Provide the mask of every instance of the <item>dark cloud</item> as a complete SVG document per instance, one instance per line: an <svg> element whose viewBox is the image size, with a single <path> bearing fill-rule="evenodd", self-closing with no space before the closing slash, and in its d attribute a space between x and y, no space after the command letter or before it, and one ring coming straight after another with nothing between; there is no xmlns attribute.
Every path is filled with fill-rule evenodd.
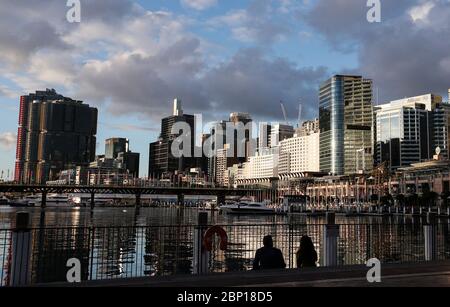
<svg viewBox="0 0 450 307"><path fill-rule="evenodd" d="M359 55L359 68L355 71L373 79L380 90L380 102L410 96L432 92L442 94L446 93L446 89L450 87L450 40L444 38L450 37L450 2L446 0L427 1L409 0L382 1L382 22L371 24L365 20L367 9L362 1L354 0L321 0L308 16L307 20L312 27L322 33L332 45L339 49L351 47L355 47ZM434 6L422 19L413 20L410 9L433 2Z"/></svg>
<svg viewBox="0 0 450 307"><path fill-rule="evenodd" d="M152 117L156 120L171 111L171 100L175 97L181 97L186 113L202 113L208 118L220 119L226 114L232 112L248 112L256 117L282 120L282 115L279 105L280 100L284 100L290 112L290 119L296 119L299 99L303 101L305 114L311 116L317 113L317 90L319 82L326 77L326 68L299 68L293 63L281 58L272 60L266 59L259 49L248 49L239 51L235 56L213 69L207 69L207 64L199 61L187 61L198 50L198 40L185 40L177 43L170 48L171 52L163 52L159 56L145 57L138 55L118 58L106 64L93 65L85 69L79 78L81 91L79 95L86 100L109 101L109 108L114 114L134 113Z"/></svg>
<svg viewBox="0 0 450 307"><path fill-rule="evenodd" d="M304 105L304 111L306 116L314 116L317 112L317 91L320 80L326 78L326 68L299 68L293 63L281 58L271 60L264 57L264 53L257 49L247 49L239 52L229 61L210 71L204 81L209 92L209 98L219 109L226 110L248 112L256 116L279 120L283 118L279 103L281 99L287 104L290 119L297 119L298 104L300 99Z"/></svg>

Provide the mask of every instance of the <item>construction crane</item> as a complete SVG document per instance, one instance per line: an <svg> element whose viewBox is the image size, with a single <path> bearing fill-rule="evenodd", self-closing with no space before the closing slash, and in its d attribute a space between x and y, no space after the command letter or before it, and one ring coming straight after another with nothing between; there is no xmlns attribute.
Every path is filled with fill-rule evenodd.
<svg viewBox="0 0 450 307"><path fill-rule="evenodd" d="M291 124L288 121L286 109L284 104L283 101L280 101L280 103L283 114L285 121L286 124L289 125Z"/></svg>
<svg viewBox="0 0 450 307"><path fill-rule="evenodd" d="M302 104L300 101L299 105L299 109L298 120L298 127L299 129L302 123L301 119L302 115Z"/></svg>

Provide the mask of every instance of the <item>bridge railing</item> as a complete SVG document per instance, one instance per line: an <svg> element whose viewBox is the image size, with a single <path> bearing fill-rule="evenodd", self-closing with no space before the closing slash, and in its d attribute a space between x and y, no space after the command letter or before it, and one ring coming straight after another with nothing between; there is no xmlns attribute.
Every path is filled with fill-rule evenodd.
<svg viewBox="0 0 450 307"><path fill-rule="evenodd" d="M81 280L104 280L120 278L147 277L187 274L193 274L194 240L194 231L197 226L189 225L170 226L98 227L54 228L31 229L27 241L21 244L31 246L28 257L24 263L28 265L12 267L17 252L23 251L22 246L15 251L14 230L0 230L0 286L8 286L13 276L27 276L29 284L45 283L66 281L68 269L67 260L75 258L81 262ZM275 246L283 252L287 268L296 268L296 255L302 235L309 235L312 239L318 254L318 266L324 265L324 224L243 224L241 225L221 225L228 234L229 244L227 251L221 251L217 248L218 238L213 239L214 250L209 254L208 265L209 272L251 271L255 251L262 246L262 238L266 235L272 235ZM422 262L426 260L424 226L417 224L339 224L339 236L337 246L337 266L365 264L368 259L377 258L383 263L399 263ZM436 224L436 260L450 260L450 246L449 223Z"/></svg>

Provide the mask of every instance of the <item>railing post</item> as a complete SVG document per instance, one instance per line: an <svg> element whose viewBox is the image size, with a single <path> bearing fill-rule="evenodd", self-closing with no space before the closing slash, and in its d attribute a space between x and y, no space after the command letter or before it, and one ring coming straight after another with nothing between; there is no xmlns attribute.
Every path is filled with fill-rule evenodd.
<svg viewBox="0 0 450 307"><path fill-rule="evenodd" d="M198 216L198 226L194 230L194 240L193 245L194 249L193 266L193 275L203 275L208 273L209 269L209 252L204 248L203 243L204 234L206 230L208 222L208 214L205 212L200 212Z"/></svg>
<svg viewBox="0 0 450 307"><path fill-rule="evenodd" d="M180 206L184 206L184 201L185 199L183 194L178 194L177 197L177 205Z"/></svg>
<svg viewBox="0 0 450 307"><path fill-rule="evenodd" d="M41 208L44 209L46 208L47 195L47 191L45 189L42 191L41 200Z"/></svg>
<svg viewBox="0 0 450 307"><path fill-rule="evenodd" d="M30 266L31 246L32 236L30 226L30 220L29 213L25 212L18 212L16 215L16 226L12 233L12 256L10 270L10 286L16 287L19 286L27 286L30 282Z"/></svg>
<svg viewBox="0 0 450 307"><path fill-rule="evenodd" d="M135 206L136 208L140 208L141 206L141 195L138 191L135 195Z"/></svg>
<svg viewBox="0 0 450 307"><path fill-rule="evenodd" d="M435 214L431 213L427 213L427 222L424 226L425 244L425 260L428 261L433 261L437 259L437 235L436 218Z"/></svg>
<svg viewBox="0 0 450 307"><path fill-rule="evenodd" d="M325 225L323 242L324 240L324 267L334 267L338 265L338 250L339 226L335 224L335 213L328 212L326 216L327 224Z"/></svg>
<svg viewBox="0 0 450 307"><path fill-rule="evenodd" d="M95 193L93 192L91 193L90 206L91 210L94 210L95 208Z"/></svg>

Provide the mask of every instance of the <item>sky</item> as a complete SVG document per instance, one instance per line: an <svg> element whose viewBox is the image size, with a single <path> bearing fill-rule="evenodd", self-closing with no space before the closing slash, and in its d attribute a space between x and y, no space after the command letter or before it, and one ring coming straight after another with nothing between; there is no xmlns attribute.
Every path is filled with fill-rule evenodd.
<svg viewBox="0 0 450 307"><path fill-rule="evenodd" d="M170 114L174 97L181 98L186 114L202 113L205 121L225 120L231 112L249 112L256 121L284 121L279 101L284 100L290 122L297 122L299 106L302 102L302 119L312 119L318 115L318 89L321 83L335 74L356 74L373 79L378 95L376 103L428 93L446 95L450 84L450 0L381 0L381 23L369 23L366 16L369 9L365 0L81 0L81 23L68 23L66 0L0 0L0 169L4 176L14 167L19 97L39 89L54 88L62 94L99 108L97 155L104 153L104 139L111 137L125 137L130 139L131 150L141 153L141 175L146 176L148 163L148 144L157 139L161 118Z"/></svg>

